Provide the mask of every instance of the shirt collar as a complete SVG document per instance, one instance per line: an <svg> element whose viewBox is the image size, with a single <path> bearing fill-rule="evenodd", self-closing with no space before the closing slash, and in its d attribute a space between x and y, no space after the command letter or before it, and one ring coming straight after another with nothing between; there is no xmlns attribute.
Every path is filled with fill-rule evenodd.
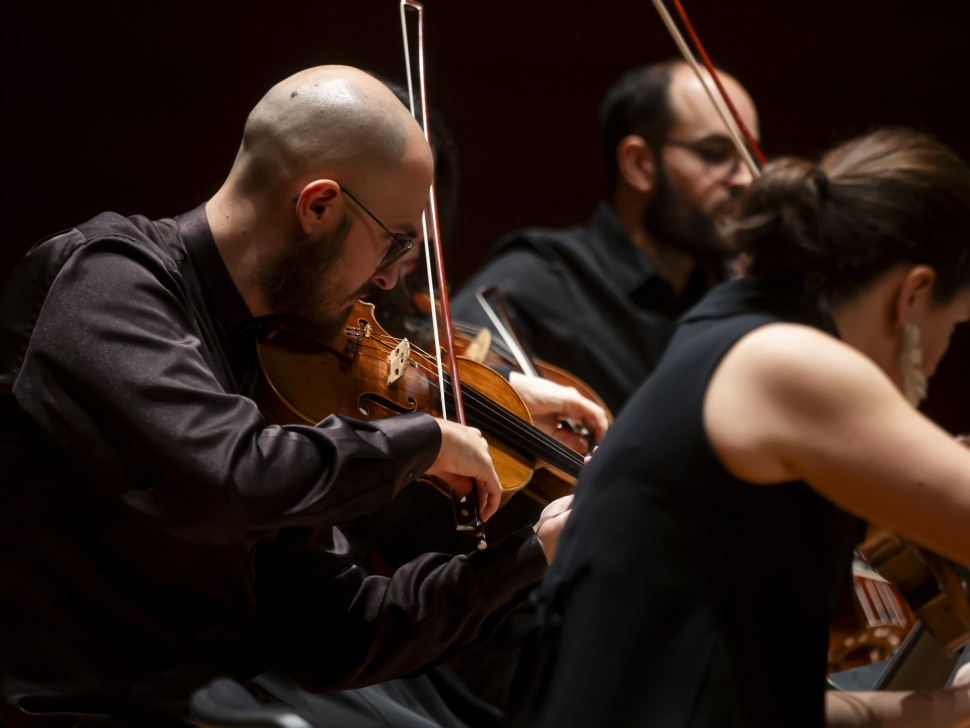
<svg viewBox="0 0 970 728"><path fill-rule="evenodd" d="M596 253L603 268L620 290L627 294L632 294L653 279L666 283L645 254L636 247L623 228L615 212L606 201L599 203L587 225L598 243Z"/></svg>
<svg viewBox="0 0 970 728"><path fill-rule="evenodd" d="M630 239L611 206L603 200L597 207L587 225L600 245L596 248L600 263L611 280L633 301L639 306L665 311L672 316L678 316L699 300L712 285L723 278L700 264L695 267L681 296L677 298L670 283L659 273L650 260Z"/></svg>
<svg viewBox="0 0 970 728"><path fill-rule="evenodd" d="M232 279L217 247L206 216L204 203L192 210L175 218L188 256L196 272L207 307L229 341L233 341L241 330L256 322Z"/></svg>

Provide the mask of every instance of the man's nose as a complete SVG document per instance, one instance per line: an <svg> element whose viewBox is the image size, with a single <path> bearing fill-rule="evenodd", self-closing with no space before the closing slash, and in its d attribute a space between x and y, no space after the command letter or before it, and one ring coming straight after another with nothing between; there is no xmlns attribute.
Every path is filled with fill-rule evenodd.
<svg viewBox="0 0 970 728"><path fill-rule="evenodd" d="M726 180L729 187L741 190L745 189L750 186L754 179L752 172L743 159L733 174Z"/></svg>
<svg viewBox="0 0 970 728"><path fill-rule="evenodd" d="M371 278L371 282L385 290L390 290L394 288L397 283L402 264L401 259L384 268L378 269Z"/></svg>

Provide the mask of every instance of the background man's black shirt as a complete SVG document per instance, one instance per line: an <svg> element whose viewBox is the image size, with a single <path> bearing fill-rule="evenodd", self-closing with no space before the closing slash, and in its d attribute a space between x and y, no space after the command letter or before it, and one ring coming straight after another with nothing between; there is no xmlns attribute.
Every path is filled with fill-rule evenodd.
<svg viewBox="0 0 970 728"><path fill-rule="evenodd" d="M601 396L615 416L656 365L673 331L675 319L703 296L711 281L698 266L680 298L627 236L610 206L601 203L585 226L562 229L529 228L511 233L497 242L487 263L452 298L452 313L456 320L488 326L489 322L475 298L475 291L484 286L497 286L504 297L515 330L537 358L562 367L584 381Z"/></svg>

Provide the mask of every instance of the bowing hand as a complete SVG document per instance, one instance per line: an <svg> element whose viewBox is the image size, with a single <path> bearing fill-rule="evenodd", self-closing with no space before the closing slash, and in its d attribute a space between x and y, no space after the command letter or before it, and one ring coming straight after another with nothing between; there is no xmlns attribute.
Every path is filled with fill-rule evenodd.
<svg viewBox="0 0 970 728"><path fill-rule="evenodd" d="M445 482L460 495L464 496L471 492L473 480L477 487L479 517L486 522L498 508L502 494L502 487L493 465L487 443L479 430L442 419L436 418L443 437L437 458L427 473Z"/></svg>

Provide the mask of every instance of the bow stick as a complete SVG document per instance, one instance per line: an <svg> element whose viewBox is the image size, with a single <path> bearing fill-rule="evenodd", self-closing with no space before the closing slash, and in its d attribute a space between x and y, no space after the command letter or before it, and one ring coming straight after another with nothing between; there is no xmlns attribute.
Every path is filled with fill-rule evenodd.
<svg viewBox="0 0 970 728"><path fill-rule="evenodd" d="M434 230L433 244L440 302L445 331L445 340L449 343L447 350L457 420L462 426L466 424L461 388L454 351L454 340L436 205L435 183L433 177L429 198L432 226ZM423 4L414 0L400 0L400 12L410 108L412 114L416 119L415 101L409 37L406 19L406 9L411 8L418 13L418 60L421 112L421 123L426 140L430 143L425 76L424 51ZM474 531L478 549L485 549L487 545L478 508L475 485L464 500L459 500L453 492L452 499L455 510L457 529ZM438 367L442 417L447 419L445 384L436 312L433 304L431 310L436 359ZM425 245L425 258L428 280L432 282L431 269L430 245ZM425 241L430 241L426 215L422 214L422 226Z"/></svg>
<svg viewBox="0 0 970 728"><path fill-rule="evenodd" d="M653 3L684 59L694 71L727 128L734 144L753 177L758 178L761 173L760 166L766 162L760 149L747 128L722 84L716 71L694 30L679 0L674 0L677 9L715 84L719 95L711 87L710 81L704 76L694 55L662 0L652 0ZM751 149L755 151L758 159L757 163L739 134L738 129L743 132ZM733 117L736 127L729 119L729 114Z"/></svg>

